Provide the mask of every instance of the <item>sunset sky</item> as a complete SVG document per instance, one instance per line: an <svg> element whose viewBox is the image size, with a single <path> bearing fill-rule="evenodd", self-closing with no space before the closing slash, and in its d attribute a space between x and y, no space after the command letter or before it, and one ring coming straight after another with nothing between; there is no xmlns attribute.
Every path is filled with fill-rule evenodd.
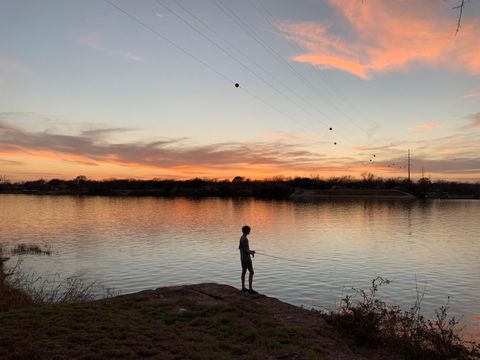
<svg viewBox="0 0 480 360"><path fill-rule="evenodd" d="M260 179L278 176L359 176L366 171L383 177L406 176L406 151L411 150L413 179L420 178L422 170L433 179L480 181L480 4L474 1L467 2L457 36L458 0L389 1L383 0L74 0L0 0L0 175L14 181L42 178L72 178L81 174L93 179L116 178L232 178L238 175Z"/></svg>

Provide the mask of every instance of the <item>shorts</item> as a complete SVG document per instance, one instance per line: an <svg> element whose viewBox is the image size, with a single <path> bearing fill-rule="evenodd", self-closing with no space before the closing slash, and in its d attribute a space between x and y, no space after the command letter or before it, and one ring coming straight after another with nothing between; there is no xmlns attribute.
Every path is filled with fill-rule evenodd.
<svg viewBox="0 0 480 360"><path fill-rule="evenodd" d="M249 271L253 271L253 265L252 260L241 260L242 269L248 269Z"/></svg>

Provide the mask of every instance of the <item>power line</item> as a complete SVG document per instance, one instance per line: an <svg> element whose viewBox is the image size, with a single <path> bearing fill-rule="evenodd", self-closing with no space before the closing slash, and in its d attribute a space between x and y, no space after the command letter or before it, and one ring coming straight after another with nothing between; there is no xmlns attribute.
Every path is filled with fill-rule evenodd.
<svg viewBox="0 0 480 360"><path fill-rule="evenodd" d="M195 60L230 83L235 84L235 82L227 76L216 69L190 52L186 50L168 38L145 23L138 18L121 8L109 0L103 0L107 3L113 7L127 16L135 22L154 34L170 44L172 46Z"/></svg>
<svg viewBox="0 0 480 360"><path fill-rule="evenodd" d="M313 84L300 73L290 64L284 60L282 56L273 48L267 43L252 29L241 19L225 4L220 1L222 0L210 0L217 8L234 22L249 36L254 40L261 46L278 62L285 67L290 71L301 81L315 91L335 108L339 111L342 112L339 108L334 105L331 101L323 96ZM354 145L356 144L351 141L347 141ZM344 134L343 138L347 138Z"/></svg>
<svg viewBox="0 0 480 360"><path fill-rule="evenodd" d="M319 110L312 104L284 83L267 69L256 61L246 53L236 46L222 35L189 10L176 0L172 0L176 5L186 12L200 23L206 28L217 36L221 39L228 45L249 61L253 64L258 68L264 72L285 89L291 92L296 96L316 110L323 116L326 117L326 115Z"/></svg>
<svg viewBox="0 0 480 360"><path fill-rule="evenodd" d="M370 134L362 128L346 113L327 97L323 95L313 83L294 68L292 65L285 61L283 57L273 48L267 43L252 29L242 20L225 4L220 1L222 0L212 0L221 11L229 17L251 37L256 41L280 63L285 66L302 82L318 94L331 106L345 117L354 125L368 136ZM250 0L249 3L260 13L276 33L277 31L275 27L268 19L264 13ZM355 145L352 141L348 141L353 145Z"/></svg>
<svg viewBox="0 0 480 360"><path fill-rule="evenodd" d="M138 18L109 0L103 0L108 4L113 7L127 16L132 20L154 34L158 37L167 42L178 50L192 58L213 72L227 81L235 85L235 87L239 87L252 97L256 99L290 120L298 124L303 127L305 126L286 113L280 110L266 101L265 100L244 88L237 83L221 72L217 70L212 66L179 45Z"/></svg>
<svg viewBox="0 0 480 360"><path fill-rule="evenodd" d="M273 90L286 99L295 105L303 111L314 119L318 121L318 119L308 110L303 106L281 91L274 86L263 77L256 72L240 61L234 56L215 41L201 31L193 25L171 8L164 4L159 0L155 0L159 5L174 15L186 25L198 34L204 38L212 44L224 54L252 74L258 79ZM325 126L329 126L328 125L324 123Z"/></svg>
<svg viewBox="0 0 480 360"><path fill-rule="evenodd" d="M357 114L367 122L371 122L372 125L377 126L379 125L375 122L368 121L358 110L355 106L346 99L335 86L333 83L329 82L317 68L314 66L310 68L313 68L317 74L318 73L322 81L324 81L327 85L327 89L331 91L333 95L334 95L343 100L343 102L350 106ZM268 16L273 17L273 16L263 4L259 1L258 3L259 7L255 5L255 4L252 0L248 0L251 5L259 12L272 29L274 31L278 33L277 29L268 18ZM358 128L369 136L368 132L361 127L349 116L340 109L333 103L328 99L323 96L322 97L341 113ZM292 42L288 42L292 48L296 51L303 51L296 43L295 46Z"/></svg>
<svg viewBox="0 0 480 360"><path fill-rule="evenodd" d="M124 14L136 23L140 25L158 37L167 42L178 50L187 55L219 76L238 87L239 87L250 96L266 105L291 121L295 122L302 127L305 127L295 119L286 113L262 98L235 82L225 74L216 69L211 65L189 51L185 49L167 37L124 9L109 0L105 0L105 2ZM204 37L208 40L228 56L244 67L250 72L254 74L270 87L292 102L317 121L319 121L315 116L301 105L291 99L289 96L282 93L262 77L237 60L229 53L214 41L197 29L186 20L182 18L168 7L156 0L156 2L181 19L195 31ZM328 129L332 130L332 126ZM333 145L337 145L336 141Z"/></svg>

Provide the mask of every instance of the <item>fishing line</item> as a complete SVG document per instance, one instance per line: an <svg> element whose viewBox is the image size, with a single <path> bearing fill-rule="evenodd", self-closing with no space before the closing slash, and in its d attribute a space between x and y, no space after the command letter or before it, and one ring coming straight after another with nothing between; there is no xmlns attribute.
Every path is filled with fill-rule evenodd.
<svg viewBox="0 0 480 360"><path fill-rule="evenodd" d="M255 251L255 255L258 254L269 257L274 258L279 260L283 260L292 262L296 263L304 265L303 264L305 263L296 260L282 257L271 255L263 252Z"/></svg>

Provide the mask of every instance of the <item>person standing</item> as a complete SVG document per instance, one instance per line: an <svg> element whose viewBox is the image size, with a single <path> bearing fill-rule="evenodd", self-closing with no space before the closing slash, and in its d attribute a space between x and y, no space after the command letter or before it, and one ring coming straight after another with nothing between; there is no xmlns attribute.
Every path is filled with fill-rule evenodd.
<svg viewBox="0 0 480 360"><path fill-rule="evenodd" d="M246 225L242 227L242 235L240 239L239 246L242 271L241 275L242 291L245 292L247 291L252 294L258 294L253 288L253 277L254 273L252 261L252 257L256 254L254 250L250 250L248 236L251 230L249 226ZM245 286L245 277L247 269L249 272L249 289L247 290Z"/></svg>

